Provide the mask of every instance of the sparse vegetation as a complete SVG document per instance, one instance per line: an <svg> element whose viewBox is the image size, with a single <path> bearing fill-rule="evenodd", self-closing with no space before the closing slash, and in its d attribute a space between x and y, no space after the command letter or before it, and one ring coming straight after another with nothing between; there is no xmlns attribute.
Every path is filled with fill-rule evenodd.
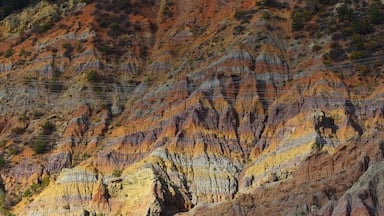
<svg viewBox="0 0 384 216"><path fill-rule="evenodd" d="M122 170L114 170L112 173L113 176L116 177L120 177L122 174Z"/></svg>
<svg viewBox="0 0 384 216"><path fill-rule="evenodd" d="M33 192L37 192L41 191L41 190L49 185L50 179L47 175L46 177L45 177L40 181L38 183L34 184L31 185L30 188Z"/></svg>
<svg viewBox="0 0 384 216"><path fill-rule="evenodd" d="M239 25L235 27L233 31L233 34L236 35L243 34L245 29L246 28L242 25Z"/></svg>
<svg viewBox="0 0 384 216"><path fill-rule="evenodd" d="M303 9L304 10L297 11L299 10L294 11L291 16L292 16L292 25L291 23L292 30L296 31L301 30L303 29L307 22L311 19L313 15L311 11Z"/></svg>
<svg viewBox="0 0 384 216"><path fill-rule="evenodd" d="M312 52L317 52L317 51L321 50L322 47L317 44L315 44L312 48Z"/></svg>
<svg viewBox="0 0 384 216"><path fill-rule="evenodd" d="M15 146L13 146L8 149L8 153L12 155L16 155L19 151L18 150Z"/></svg>
<svg viewBox="0 0 384 216"><path fill-rule="evenodd" d="M102 81L102 77L99 75L97 71L93 70L87 73L87 81L91 83L97 83L101 81Z"/></svg>
<svg viewBox="0 0 384 216"><path fill-rule="evenodd" d="M345 60L347 57L345 51L341 46L340 44L336 42L331 44L331 49L329 53L329 58L336 62L339 62Z"/></svg>
<svg viewBox="0 0 384 216"><path fill-rule="evenodd" d="M25 122L29 120L29 118L24 112L23 114L19 114L18 119L20 121Z"/></svg>
<svg viewBox="0 0 384 216"><path fill-rule="evenodd" d="M260 0L255 3L259 6L268 7L272 7L281 8L285 6L285 5L279 2L280 1L272 0Z"/></svg>
<svg viewBox="0 0 384 216"><path fill-rule="evenodd" d="M241 23L249 23L249 22L252 18L254 14L257 11L253 10L247 10L245 11L236 11L234 15L234 18L237 20L241 21Z"/></svg>
<svg viewBox="0 0 384 216"><path fill-rule="evenodd" d="M53 27L53 22L45 22L47 23L43 23L38 26L38 33L42 34L45 33Z"/></svg>
<svg viewBox="0 0 384 216"><path fill-rule="evenodd" d="M347 4L344 4L340 6L336 9L339 19L344 20L352 21L356 18L354 14L354 10L346 5Z"/></svg>
<svg viewBox="0 0 384 216"><path fill-rule="evenodd" d="M353 60L355 59L359 59L364 57L362 52L360 51L352 51L349 58Z"/></svg>
<svg viewBox="0 0 384 216"><path fill-rule="evenodd" d="M61 92L59 91L63 90L63 86L61 82L60 82L56 76L54 76L49 80L45 81L44 84L45 88L51 92Z"/></svg>
<svg viewBox="0 0 384 216"><path fill-rule="evenodd" d="M121 28L119 23L114 22L112 23L107 27L109 28L108 35L114 37L116 37L120 35L122 29Z"/></svg>
<svg viewBox="0 0 384 216"><path fill-rule="evenodd" d="M7 144L8 140L7 139L3 139L1 140L0 141L0 147L3 147Z"/></svg>
<svg viewBox="0 0 384 216"><path fill-rule="evenodd" d="M18 134L16 135L23 134L25 132L25 128L23 127L18 127L20 126L13 128L11 130L12 135L13 134Z"/></svg>
<svg viewBox="0 0 384 216"><path fill-rule="evenodd" d="M6 161L3 155L0 155L0 168L3 168L6 162Z"/></svg>
<svg viewBox="0 0 384 216"><path fill-rule="evenodd" d="M5 58L9 58L9 57L13 56L14 52L15 51L11 48L10 48L6 50L3 55Z"/></svg>
<svg viewBox="0 0 384 216"><path fill-rule="evenodd" d="M35 0L0 0L0 6L1 4L0 11L0 19L2 19L12 13L16 11L24 8L32 4L38 2ZM56 0L55 0L51 0L49 1L56 2Z"/></svg>
<svg viewBox="0 0 384 216"><path fill-rule="evenodd" d="M24 191L23 196L26 197L30 197L32 194L31 190L28 188L28 189Z"/></svg>
<svg viewBox="0 0 384 216"><path fill-rule="evenodd" d="M42 134L40 134L32 140L32 148L36 154L40 154L45 153L48 149L48 140L47 142L48 137Z"/></svg>
<svg viewBox="0 0 384 216"><path fill-rule="evenodd" d="M72 54L73 50L73 47L70 43L66 42L62 44L62 48L66 49L65 50L63 55L68 58L71 59Z"/></svg>
<svg viewBox="0 0 384 216"><path fill-rule="evenodd" d="M19 53L19 56L25 56L23 57L31 55L31 52L26 50L23 48L22 48Z"/></svg>
<svg viewBox="0 0 384 216"><path fill-rule="evenodd" d="M3 62L12 62L14 68L21 71L25 65L29 75L22 80L28 86L8 85L16 77L20 82L23 74L13 77L12 73L4 72L4 86L20 88L20 92L26 95L31 94L30 103L34 103L27 115L17 116L21 111L14 110L6 117L13 120L7 123L2 135L9 140L8 144L0 144L2 152L0 156L0 167L3 172L13 171L14 165L18 164L17 168L24 166L24 160L34 160L28 166L38 165L43 160L50 157L47 151L57 152L53 143L48 140L61 137L60 134L65 132L65 122L80 113L66 106L64 111L60 112L58 105L50 111L52 95L47 98L47 104L44 104L45 94L54 91L61 92L62 87L60 81L68 79L64 87L69 83L75 83L63 96L57 99L64 99L74 104L88 103L91 110L87 122L87 128L83 138L75 139L76 143L71 150L72 168L92 156L88 161L89 165L96 160L98 155L108 157L109 147L105 142L112 132L119 130L128 133L138 130L143 127L130 129L133 121L128 115L132 114L135 121L145 117L150 121L147 128L153 130L153 134L148 134L144 131L136 136L134 141L129 137L118 143L124 146L135 145L134 148L140 148L139 143L148 139L156 140L155 144L167 146L170 141L161 136L164 132L160 131L164 124L161 120L172 114L172 109L166 110L169 103L176 104L177 112L188 113L188 104L183 104L184 98L188 98L191 93L201 85L213 86L211 78L218 79L218 87L235 91L233 94L223 96L228 97L247 96L247 88L270 91L269 84L276 81L273 95L259 95L261 100L272 100L279 98L274 94L284 89L293 89L302 95L306 96L302 86L317 84L312 82L308 85L307 78L314 80L312 76L316 73L315 79L323 76L330 82L330 86L324 85L327 89L336 90L340 89L340 85L353 95L352 91L361 91L368 94L370 82L382 82L382 59L378 57L379 67L361 65L366 63L375 64L365 59L357 61L352 60L370 56L370 52L380 56L382 50L380 34L384 35L382 24L382 20L374 19L382 12L382 8L368 10L374 15L366 14L368 7L361 12L357 6L352 3L346 7L337 11L337 17L334 12L335 7L321 5L328 4L332 1L316 0L290 2L291 7L281 13L276 9L261 9L247 3L234 7L243 9L234 13L224 14L227 9L223 3L215 9L219 12L209 14L213 11L212 4L202 5L192 9L191 15L198 14L198 9L204 10L204 15L199 17L185 17L178 14L177 19L187 19L167 22L159 25L161 29L156 35L148 32L148 23L154 20L159 21L153 13L147 20L147 14L153 12L147 8L135 11L135 5L139 2L151 2L156 5L156 11L159 6L159 1L148 0L138 1L111 0L103 1L95 1L96 8L92 7L100 18L95 19L92 28L84 19L89 11L84 10L84 14L78 19L72 17L65 20L67 33L65 29L60 29L58 34L71 34L67 32L76 31L79 37L83 29L77 30L78 26L76 22L81 21L79 28L89 28L92 32L87 43L77 41L69 39L67 43L62 41L56 34L48 35L46 41L39 39L35 46L30 48L32 40L37 34L33 33L24 44L12 46L16 53L23 47L19 54L21 56L26 56L26 50L33 50L34 57L26 58L15 57L14 61L9 59ZM268 149L268 142L252 143L265 136L273 135L271 129L268 125L273 124L288 112L292 113L299 112L303 104L312 107L309 100L296 101L292 98L288 98L285 102L290 102L294 103L291 110L289 104L285 104L287 109L275 103L264 104L257 101L252 105L252 109L244 108L246 112L250 111L253 113L237 116L236 112L229 118L236 120L236 124L242 125L243 121L258 124L259 128L250 138L246 137L245 142L240 144L249 148L242 163L249 163L249 166L244 165L250 173L244 173L244 177L250 174L252 178L246 179L246 185L250 188L259 183L257 177L261 173L270 170L289 159L305 154L312 149L312 153L328 150L332 147L325 144L324 140L319 139L311 146L300 147L291 150L283 156L271 153L266 156L265 162L261 161L260 167L252 171L253 167L259 166L257 159L264 149ZM7 193L12 190L22 197L26 197L21 205L28 205L27 201L31 200L31 196L35 196L36 192L40 191L49 184L50 178L46 177L26 188L26 183L14 186L6 185ZM279 77L279 71L284 71L288 78L269 81L262 82L258 79L269 79L254 75L262 70L269 70ZM47 77L43 78L38 68L47 64L54 66L61 74L51 80ZM322 55L324 64L336 64L328 66L330 70L345 70L336 74L344 79L342 83L329 71L317 73L318 60ZM117 184L122 179L123 171L116 167L116 170L110 169L108 174L112 176L112 182ZM163 97L167 92L172 91L174 86L182 86L186 93L181 92L177 98L171 98ZM96 133L105 126L108 131L105 135L96 140L98 144L91 143L92 133ZM209 97L213 94L218 95L216 90L202 90L196 97L197 104L202 97ZM358 116L362 109L351 105L347 111L357 115L355 120L359 124L365 121ZM225 140L226 135L219 134L216 138L217 129L203 132L213 139ZM63 202L54 207L62 212L71 212L64 209L75 210L73 206ZM320 208L326 198L321 194L315 198L324 200L308 201L308 209L316 202ZM122 85L111 85L105 84L111 79L123 76ZM213 106L220 102L207 100L199 102L204 103L204 116L208 116L205 108ZM324 87L313 89L310 85L308 89L316 96L322 96ZM152 91L161 96L157 98L147 97L140 100L140 93L145 93L150 96ZM21 134L27 131L23 136L7 136L10 130L15 131L17 125L21 131L15 134ZM260 5L266 7L274 6L271 0L260 0ZM189 138L193 135L184 134L183 126L180 122L180 132L176 136ZM322 187L314 183L309 185L319 190L327 183L328 179L321 179ZM116 117L116 107L127 108L121 117ZM86 51L72 62L62 57L63 53L66 57L71 58L82 51ZM167 6L164 11L164 15L171 16L174 8ZM96 91L104 90L102 97L95 97L96 93L88 92L92 88ZM112 202L116 198L110 189L105 195ZM272 193L275 184L260 184ZM142 87L134 91L139 93L128 98L123 96L131 93L136 86ZM317 158L308 157L309 163L316 159L324 159L328 155L322 154ZM15 108L16 99L8 101L4 100L4 106L10 104ZM278 180L277 175L282 176L279 170L272 174L272 181ZM112 94L116 88L116 99L102 100ZM152 69L159 63L161 72L153 74ZM325 140L332 145L332 139L337 140L338 133ZM279 20L279 16L286 18L291 11L293 19ZM181 183L194 187L190 179ZM101 68L96 70L88 69L78 72L78 68L96 68ZM142 106L133 104L136 100L145 102ZM143 79L145 84L153 81L154 85L139 85ZM334 107L334 103L329 103L330 109L324 110L325 114ZM47 81L43 84L47 89L41 89L40 80ZM105 148L105 150L98 153L92 151L93 147L98 150ZM21 58L27 63L23 65L16 62ZM243 181L235 176L234 180L230 175L230 181ZM374 132L375 125L371 123L369 131ZM23 153L14 157L8 153L16 154L17 150ZM56 179L59 173L52 173L52 180ZM92 52L95 45L97 49L95 58ZM347 150L360 147L349 145ZM11 79L5 81L7 74L11 74ZM222 127L214 122L212 128ZM280 184L284 190L292 188ZM139 109L147 109L148 113L141 110L135 110L135 106ZM167 88L162 79L168 79ZM107 126L97 124L104 120ZM214 163L210 170L217 171ZM343 67L337 67L336 61L341 63ZM214 111L215 119L219 119L216 114L222 114ZM183 8L177 8L178 13L182 13ZM67 161L63 159L62 166L67 165ZM250 164L252 160L248 157L255 158L255 163ZM32 157L30 147L36 153ZM132 83L126 84L126 79L130 79ZM357 79L363 80L360 85L352 82L359 83ZM290 27L299 32L290 32ZM56 117L47 117L57 112ZM317 5L312 7L306 6L312 3ZM213 21L218 22L214 25L208 25ZM296 131L294 135L299 136L300 131ZM84 36L88 39L88 34L84 31ZM268 108L272 118L268 118ZM272 206L261 202L262 206ZM97 214L93 212L87 212L83 214ZM276 111L271 109L272 105L276 107ZM327 94L326 97L332 97L333 94ZM265 111L265 118L263 122L263 111ZM252 76L251 80L247 79L248 75ZM24 144L30 140L28 147ZM88 3L90 0L79 0ZM368 119L373 115L366 114ZM152 49L156 49L162 47L152 53ZM264 20L258 20L261 15ZM98 24L97 19L103 19ZM349 65L352 61L352 65L349 71ZM337 191L337 194L342 194L342 191ZM233 14L234 20L229 19ZM58 126L56 133L55 122ZM364 4L360 1L360 8ZM4 52L9 45L5 45ZM153 110L155 106L161 108ZM250 11L244 8L253 8ZM130 10L135 12L130 13L126 12ZM207 16L213 17L210 21ZM162 29L166 26L171 29ZM45 112L34 111L39 109ZM112 197L107 196L109 191ZM189 174L185 179L191 178ZM162 72L165 67L167 72ZM357 89L357 84L362 87ZM238 155L235 151L234 158ZM350 156L355 156L353 151ZM97 60L99 64L93 64ZM83 98L91 95L91 98ZM61 100L56 104L62 104ZM101 109L109 109L101 112ZM110 212L116 212L113 208ZM376 30L375 34L369 35ZM41 134L37 135L40 129ZM308 199L313 198L307 195ZM232 54L232 50L237 51ZM19 122L15 121L19 117ZM278 122L276 127L280 127ZM45 153L47 155L37 155ZM268 158L271 154L272 159ZM129 199L130 194L126 195ZM121 57L123 53L127 54ZM331 115L337 114L331 112ZM206 33L202 33L207 29ZM231 35L239 35L239 37ZM12 44L14 40L10 40ZM125 67L117 67L121 65ZM208 85L205 81L209 81ZM96 98L97 101L91 99Z"/></svg>
<svg viewBox="0 0 384 216"><path fill-rule="evenodd" d="M375 4L369 8L368 12L367 16L368 15L369 22L376 25L383 24L384 22L384 13L377 4Z"/></svg>
<svg viewBox="0 0 384 216"><path fill-rule="evenodd" d="M9 212L10 204L10 199L8 198L7 197L5 192L1 189L0 192L0 214L6 216L12 216L14 215Z"/></svg>
<svg viewBox="0 0 384 216"><path fill-rule="evenodd" d="M47 176L45 177L41 180L40 185L43 189L44 188L48 186L50 182L50 178Z"/></svg>
<svg viewBox="0 0 384 216"><path fill-rule="evenodd" d="M33 114L33 119L36 119L34 120L39 119L43 116L44 116L44 113L41 111L34 111Z"/></svg>
<svg viewBox="0 0 384 216"><path fill-rule="evenodd" d="M51 122L50 121L46 121L42 126L41 124L42 131L43 129L43 134L45 135L49 135L53 133L55 129L55 125Z"/></svg>

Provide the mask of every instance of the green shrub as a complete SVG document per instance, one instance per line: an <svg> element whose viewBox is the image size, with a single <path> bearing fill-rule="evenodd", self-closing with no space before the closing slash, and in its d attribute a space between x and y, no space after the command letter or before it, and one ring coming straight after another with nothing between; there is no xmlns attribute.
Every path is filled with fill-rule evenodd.
<svg viewBox="0 0 384 216"><path fill-rule="evenodd" d="M91 71L87 73L87 77L86 77L88 82L92 83L96 83L102 81L102 77L99 75L97 71L91 70L93 71Z"/></svg>
<svg viewBox="0 0 384 216"><path fill-rule="evenodd" d="M40 184L37 183L35 184L30 185L30 189L34 192L38 192L36 191L40 190Z"/></svg>
<svg viewBox="0 0 384 216"><path fill-rule="evenodd" d="M18 117L18 119L19 121L23 121L24 122L29 120L28 116L25 115L27 114L20 114Z"/></svg>
<svg viewBox="0 0 384 216"><path fill-rule="evenodd" d="M304 9L302 10L304 11L294 11L291 16L292 18L291 28L295 31L302 30L306 24L311 19L313 14L312 13L311 11Z"/></svg>
<svg viewBox="0 0 384 216"><path fill-rule="evenodd" d="M4 167L4 166L6 162L6 161L3 155L0 155L0 168Z"/></svg>
<svg viewBox="0 0 384 216"><path fill-rule="evenodd" d="M79 42L76 47L76 51L80 52L82 49L83 48L81 42Z"/></svg>
<svg viewBox="0 0 384 216"><path fill-rule="evenodd" d="M32 194L31 190L28 188L28 189L24 191L23 196L26 197L30 197Z"/></svg>
<svg viewBox="0 0 384 216"><path fill-rule="evenodd" d="M31 54L31 52L29 51L27 51L23 48L22 48L19 53L19 56L27 56Z"/></svg>
<svg viewBox="0 0 384 216"><path fill-rule="evenodd" d="M245 27L241 25L239 25L235 27L233 31L233 32L235 35L242 34L245 29Z"/></svg>
<svg viewBox="0 0 384 216"><path fill-rule="evenodd" d="M352 21L352 32L356 34L360 34L362 35L367 34L373 32L373 28L371 24L366 20L362 20L356 19Z"/></svg>
<svg viewBox="0 0 384 216"><path fill-rule="evenodd" d="M262 15L262 18L266 20L269 20L271 18L271 14L269 12L265 11L264 11Z"/></svg>
<svg viewBox="0 0 384 216"><path fill-rule="evenodd" d="M51 123L53 122L47 121L42 125L41 126L42 130L43 128L43 133L44 135L48 135L52 134L55 129L55 124Z"/></svg>
<svg viewBox="0 0 384 216"><path fill-rule="evenodd" d="M45 88L51 92L61 92L59 91L63 90L63 86L56 76L59 76L54 74L54 77L52 78L48 81L43 84L45 84Z"/></svg>
<svg viewBox="0 0 384 216"><path fill-rule="evenodd" d="M352 36L352 42L355 47L360 50L364 49L364 41L361 35L355 34L353 35Z"/></svg>
<svg viewBox="0 0 384 216"><path fill-rule="evenodd" d="M50 178L47 176L42 179L40 184L41 188L44 188L48 186L50 182Z"/></svg>
<svg viewBox="0 0 384 216"><path fill-rule="evenodd" d="M39 119L43 116L44 116L44 113L40 111L34 111L33 114L33 119L36 119L34 120Z"/></svg>
<svg viewBox="0 0 384 216"><path fill-rule="evenodd" d="M368 18L370 22L371 23L376 25L383 24L384 22L384 13L382 12L377 4L373 4L368 11Z"/></svg>
<svg viewBox="0 0 384 216"><path fill-rule="evenodd" d="M343 20L345 19L351 21L355 20L355 17L353 9L348 7L346 4L343 4L343 5L337 8L336 10L339 18Z"/></svg>
<svg viewBox="0 0 384 216"><path fill-rule="evenodd" d="M291 28L295 31L297 31L303 29L304 25L304 22L300 12L296 12L293 14Z"/></svg>
<svg viewBox="0 0 384 216"><path fill-rule="evenodd" d="M329 55L330 59L331 59L336 62L339 62L345 60L347 57L345 53L344 49L341 48L341 47L337 47L330 50Z"/></svg>
<svg viewBox="0 0 384 216"><path fill-rule="evenodd" d="M47 143L44 135L38 135L38 136L34 138L32 145L32 148L36 154L41 154L45 152L46 152L47 148Z"/></svg>
<svg viewBox="0 0 384 216"><path fill-rule="evenodd" d="M22 134L25 132L25 128L23 127L16 127L12 129L11 128L11 133L14 134L19 134L17 135Z"/></svg>
<svg viewBox="0 0 384 216"><path fill-rule="evenodd" d="M241 23L249 23L249 22L252 18L255 12L255 10L248 10L244 11L236 11L234 15L234 18L237 20L241 21Z"/></svg>
<svg viewBox="0 0 384 216"><path fill-rule="evenodd" d="M12 155L16 155L18 153L18 149L14 148L16 147L12 147L8 149L9 153Z"/></svg>
<svg viewBox="0 0 384 216"><path fill-rule="evenodd" d="M84 3L89 4L93 2L93 0L81 0L80 2Z"/></svg>
<svg viewBox="0 0 384 216"><path fill-rule="evenodd" d="M363 65L360 65L359 68L360 73L364 76L367 76L369 74L370 70L367 66Z"/></svg>
<svg viewBox="0 0 384 216"><path fill-rule="evenodd" d="M66 42L62 44L62 48L63 48L65 49L64 54L65 57L71 58L72 53L73 49L72 45L70 43Z"/></svg>
<svg viewBox="0 0 384 216"><path fill-rule="evenodd" d="M274 0L260 0L255 3L259 6L270 7L282 7L282 5L280 5L278 1Z"/></svg>
<svg viewBox="0 0 384 216"><path fill-rule="evenodd" d="M11 48L10 48L6 50L4 54L3 54L5 58L9 58L10 57L14 54L14 50Z"/></svg>
<svg viewBox="0 0 384 216"><path fill-rule="evenodd" d="M312 47L312 52L316 52L320 50L321 50L322 47L316 44Z"/></svg>
<svg viewBox="0 0 384 216"><path fill-rule="evenodd" d="M39 25L38 30L39 33L42 34L46 32L52 28L53 27L53 23L51 22L47 22L49 23L44 23Z"/></svg>
<svg viewBox="0 0 384 216"><path fill-rule="evenodd" d="M49 185L50 180L48 176L45 177L38 183L30 185L30 190L31 188L32 192L37 192L46 187Z"/></svg>
<svg viewBox="0 0 384 216"><path fill-rule="evenodd" d="M4 139L3 139L1 140L0 141L0 147L3 147L7 144L8 140Z"/></svg>
<svg viewBox="0 0 384 216"><path fill-rule="evenodd" d="M357 50L353 51L352 51L350 55L350 59L353 59L351 60L355 59L359 59L364 57L363 53L360 51L355 51Z"/></svg>
<svg viewBox="0 0 384 216"><path fill-rule="evenodd" d="M120 34L122 30L120 26L121 25L115 22L113 23L112 23L108 26L109 28L108 35L112 36L116 36L120 35Z"/></svg>
<svg viewBox="0 0 384 216"><path fill-rule="evenodd" d="M122 174L122 170L114 170L112 173L113 176L116 177L120 177Z"/></svg>

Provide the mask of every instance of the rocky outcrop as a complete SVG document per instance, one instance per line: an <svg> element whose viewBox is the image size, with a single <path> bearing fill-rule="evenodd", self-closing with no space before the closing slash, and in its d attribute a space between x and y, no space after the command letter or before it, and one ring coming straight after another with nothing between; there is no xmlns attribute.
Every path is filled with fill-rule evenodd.
<svg viewBox="0 0 384 216"><path fill-rule="evenodd" d="M12 210L17 215L172 215L182 212L194 215L252 215L261 213L268 215L329 214L381 212L378 179L360 183L371 187L347 191L366 172L372 173L369 166L383 159L382 131L384 122L381 65L364 72L373 76L359 75L348 77L326 70L322 61L328 56L313 49L315 44L322 44L321 51L328 52L330 33L325 31L313 38L306 37L304 32L290 32L293 9L308 3L286 1L282 4L262 5L255 1L117 1L97 1L70 11L63 2L57 13L66 12L66 16L44 34L30 33L21 41L11 37L5 38L3 49L7 49L12 44L15 54L2 62L12 62L12 72L5 65L0 85L0 109L6 117L0 120L0 137L10 141L1 147L5 161L0 171L6 194L17 198L17 194L27 193ZM51 134L43 137L49 141L49 149L41 153L34 152L30 140L44 131L44 127L53 127ZM49 186L41 187L43 175L51 180ZM19 151L17 155L12 154L11 148ZM346 40L341 44L346 46L350 41ZM19 132L16 136L9 131Z"/></svg>
<svg viewBox="0 0 384 216"><path fill-rule="evenodd" d="M108 212L112 214L137 215L157 215L163 212L168 212L177 211L184 207L180 198L180 193L168 186L157 178L151 169L142 167L138 169L124 171L121 175L107 176L97 175L94 170L87 168L64 169L57 179L55 184L51 185L34 200L28 207L31 211L24 211L20 214L27 215L45 214L56 215L76 215L84 213L91 214L102 212ZM130 197L128 203L126 197Z"/></svg>
<svg viewBox="0 0 384 216"><path fill-rule="evenodd" d="M159 50L158 53L155 53L153 59L154 57L154 59L153 63L150 64L147 69L151 74L156 74L158 73L163 74L169 71L172 65L172 58L173 58L169 50L163 49L165 50Z"/></svg>
<svg viewBox="0 0 384 216"><path fill-rule="evenodd" d="M92 193L97 186L98 179L97 175L93 170L78 168L73 170L65 169L61 172L60 176L57 178L56 183L45 190L40 194L37 197L29 206L28 210L26 209L19 214L26 215L60 215L64 214L71 215L75 215L84 212L84 210L82 206L88 203L92 200Z"/></svg>
<svg viewBox="0 0 384 216"><path fill-rule="evenodd" d="M110 196L106 187L102 182L100 179L99 182L92 193L92 199L90 202L90 206L97 211L102 212L107 212L111 210L108 203Z"/></svg>
<svg viewBox="0 0 384 216"><path fill-rule="evenodd" d="M13 70L13 64L11 63L2 63L4 64L0 64L0 71L1 73L5 72L9 72Z"/></svg>
<svg viewBox="0 0 384 216"><path fill-rule="evenodd" d="M123 73L127 73L130 74L130 75L139 73L140 65L139 57L138 59L135 55L135 54L129 52L127 53L126 53L122 56L120 65L120 69Z"/></svg>
<svg viewBox="0 0 384 216"><path fill-rule="evenodd" d="M216 61L209 65L207 69L209 70L213 70L217 72L226 74L227 73L234 75L243 75L249 73L254 67L254 58L249 52L241 50L233 50L228 53Z"/></svg>
<svg viewBox="0 0 384 216"><path fill-rule="evenodd" d="M69 152L58 152L60 153L53 154L49 156L47 165L45 169L49 174L59 173L62 169L71 167L72 165L72 154Z"/></svg>
<svg viewBox="0 0 384 216"><path fill-rule="evenodd" d="M300 214L311 215L341 215L342 212L349 212L353 208L362 213L369 209L370 213L375 212L374 215L381 211L379 205L372 207L369 196L361 196L367 186L372 185L372 190L368 189L369 193L376 193L375 188L381 184L377 178L382 172L380 167L382 163L382 159L375 160L377 154L381 154L380 145L380 132L373 135L374 139L363 137L361 143L348 143L339 145L335 150L335 154L330 154L324 151L312 154L306 159L298 165L297 169L286 179L280 177L282 173L278 173L270 178L269 182L266 183L252 191L244 194L239 194L234 200L216 205L198 206L188 215L215 215L219 214L230 215L245 213L248 214L255 214L262 212L268 215L295 215ZM365 201L370 207L362 208L361 201L358 201L359 197L364 197ZM356 189L352 190L350 194L344 192L351 187ZM338 211L334 212L337 205ZM345 207L349 205L349 210ZM366 171L367 164L369 167Z"/></svg>
<svg viewBox="0 0 384 216"><path fill-rule="evenodd" d="M384 162L380 162L371 165L367 170L351 188L345 192L345 193L336 203L332 203L331 207L325 206L319 211L319 215L331 215L326 210L332 208L332 215L380 215L384 214L384 195L382 189L384 185L383 178L383 172L384 174L383 166Z"/></svg>
<svg viewBox="0 0 384 216"><path fill-rule="evenodd" d="M4 130L7 124L7 120L6 117L2 116L0 116L0 133Z"/></svg>
<svg viewBox="0 0 384 216"><path fill-rule="evenodd" d="M19 14L14 14L9 16L2 20L0 25L2 32L5 32L9 34L15 34L20 32L28 30L45 22L49 22L50 21L59 15L57 11L58 9L57 5L53 5L43 1L37 4L36 6L23 10L23 12Z"/></svg>
<svg viewBox="0 0 384 216"><path fill-rule="evenodd" d="M339 144L349 140L356 140L364 133L355 121L353 116L346 114L349 107L344 106L345 96L347 91L337 78L328 76L320 73L313 77L313 81L308 81L311 83L307 88L305 95L301 94L302 83L299 79L292 87L289 95L284 95L279 98L278 102L273 104L269 110L269 114L264 131L251 154L251 158L254 159L245 174L245 180L244 184L247 188L250 184L249 179L257 185L270 179L270 173L288 172L304 159L314 150L326 149L330 151ZM341 101L335 101L333 97L321 96L317 95L317 91L328 94L339 95ZM268 131L275 131L269 135ZM297 99L292 101L292 96ZM341 84L333 84L337 82ZM297 97L293 96L297 93Z"/></svg>

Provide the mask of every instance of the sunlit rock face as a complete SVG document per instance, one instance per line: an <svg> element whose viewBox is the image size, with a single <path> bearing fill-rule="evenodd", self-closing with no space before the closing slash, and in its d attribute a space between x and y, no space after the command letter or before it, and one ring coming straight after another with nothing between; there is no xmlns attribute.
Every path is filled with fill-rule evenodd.
<svg viewBox="0 0 384 216"><path fill-rule="evenodd" d="M381 167L384 156L384 101L381 24L375 24L364 32L356 33L347 16L341 16L333 3L281 1L97 1L90 3L76 1L51 3L42 2L13 14L1 21L0 94L0 158L1 189L0 212L22 215L257 215L346 215L383 214ZM369 20L368 6L374 8L371 2L355 3L351 6L362 20ZM312 11L300 30L294 30L297 20L295 12ZM363 45L370 53L356 50ZM335 51L341 55L333 59Z"/></svg>

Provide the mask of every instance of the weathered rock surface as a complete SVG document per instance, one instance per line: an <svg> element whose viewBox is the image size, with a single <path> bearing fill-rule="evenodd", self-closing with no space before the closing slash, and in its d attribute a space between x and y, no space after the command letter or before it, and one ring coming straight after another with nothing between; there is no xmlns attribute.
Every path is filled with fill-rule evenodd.
<svg viewBox="0 0 384 216"><path fill-rule="evenodd" d="M380 215L384 214L384 209L383 205L384 201L384 195L382 189L384 185L383 178L384 173L383 166L383 162L371 164L367 170L351 188L347 190L343 196L332 206L334 210L333 209L332 215L344 215L348 214L353 215Z"/></svg>
<svg viewBox="0 0 384 216"><path fill-rule="evenodd" d="M384 95L382 66L381 62L369 63L367 71L360 65L353 65L362 71L334 72L323 64L328 52L335 44L330 41L331 35L324 28L323 35L307 36L305 32L291 32L292 11L306 2L280 1L273 6L262 5L256 0L239 1L133 1L110 5L116 1L99 1L84 5L75 2L52 5L43 1L36 6L41 12L31 8L3 20L0 29L6 31L0 52L13 51L9 57L0 57L0 118L1 156L5 163L0 167L1 181L7 198L13 202L6 207L17 215L183 215L301 215L383 214L381 189L381 165L384 157L383 133L384 125ZM10 36L23 27L44 21L51 12L67 15L58 21L44 34L31 32L22 40ZM37 151L35 141L39 136L47 147L41 152ZM10 19L18 19L26 14L33 16L23 21L10 23ZM323 45L319 51L313 51L315 43ZM315 14L311 24L318 18ZM347 38L342 45L350 43Z"/></svg>

